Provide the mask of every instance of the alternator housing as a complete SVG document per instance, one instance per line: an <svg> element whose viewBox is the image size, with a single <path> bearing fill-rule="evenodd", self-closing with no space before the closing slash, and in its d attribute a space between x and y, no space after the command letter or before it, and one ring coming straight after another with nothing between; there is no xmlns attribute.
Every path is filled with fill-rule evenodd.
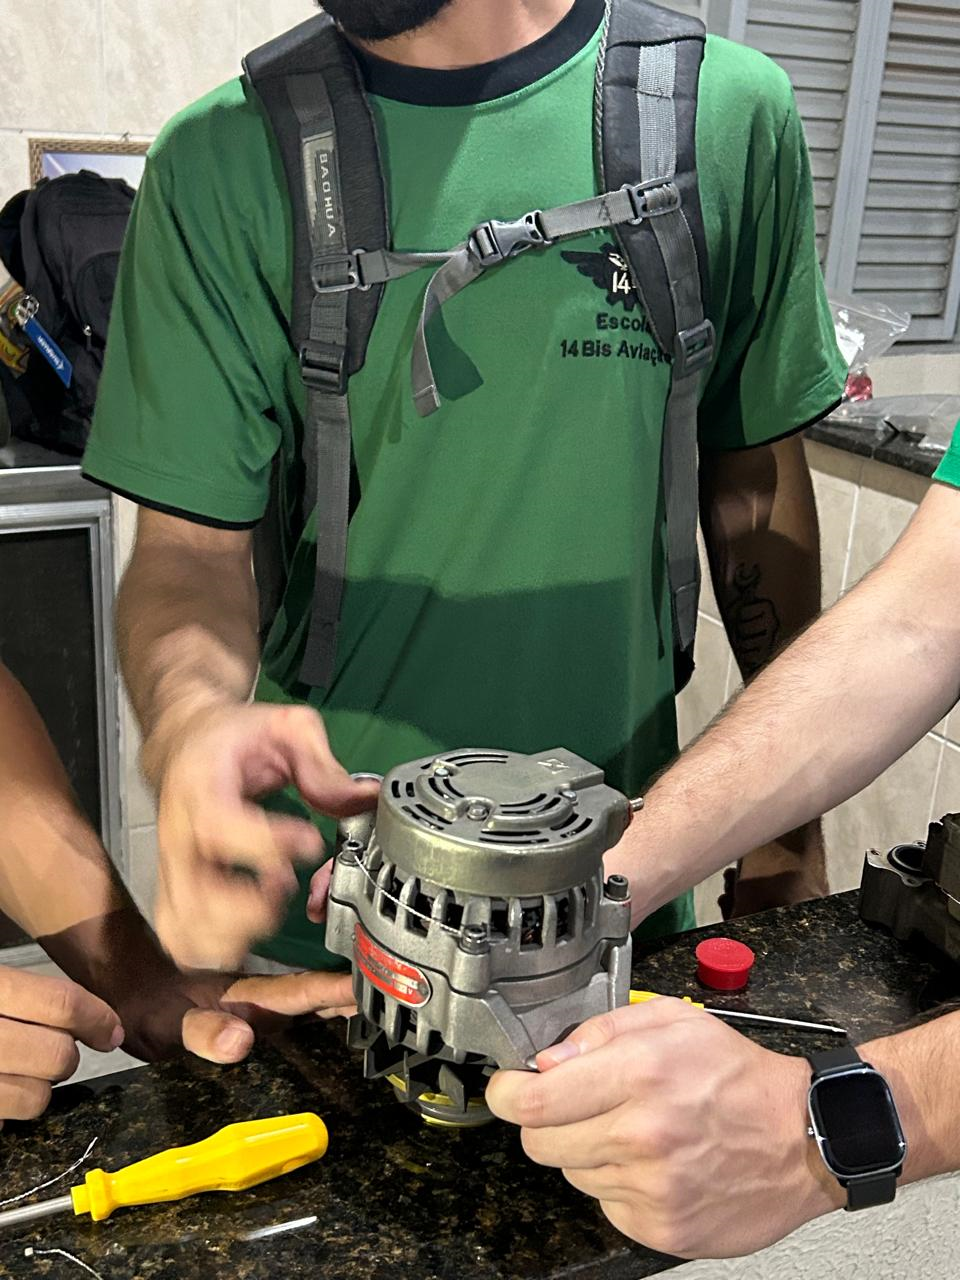
<svg viewBox="0 0 960 1280"><path fill-rule="evenodd" d="M463 749L405 764L385 776L374 823L371 815L343 822L328 907L327 946L352 960L355 996L367 1032L353 1037L370 1048L369 1029L378 1028L383 1043L396 1050L392 1070L433 1060L443 1063L520 1068L586 1018L629 1001L630 906L625 879L604 879L602 856L624 833L631 809L625 797L606 785L601 770L562 748L531 756L505 751ZM368 1075L388 1073L375 1068L368 1063Z"/></svg>

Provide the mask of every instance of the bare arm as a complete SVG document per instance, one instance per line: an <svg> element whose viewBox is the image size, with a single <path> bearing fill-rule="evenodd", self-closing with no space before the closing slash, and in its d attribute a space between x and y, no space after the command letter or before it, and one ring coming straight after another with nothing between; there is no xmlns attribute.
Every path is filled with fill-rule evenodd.
<svg viewBox="0 0 960 1280"><path fill-rule="evenodd" d="M215 529L142 508L134 552L120 592L118 615L122 667L143 732L143 767L159 796L158 830L160 869L156 916L161 941L181 966L235 968L253 941L273 932L296 885L293 863L319 861L324 846L313 823L264 811L257 800L292 783L316 810L337 816L371 806L377 793L375 784L353 782L331 753L321 718L308 707L248 703L258 664L258 616L250 533ZM255 874L238 876L238 867Z"/></svg>
<svg viewBox="0 0 960 1280"><path fill-rule="evenodd" d="M753 677L771 658L817 616L821 607L821 572L818 518L801 436L796 435L775 444L742 450L704 455L701 467L701 517L717 602L743 679ZM814 820L747 853L740 862L733 898L725 904L737 915L827 893L825 861L820 822Z"/></svg>
<svg viewBox="0 0 960 1280"><path fill-rule="evenodd" d="M889 557L760 675L709 730L651 790L645 810L609 859L632 878L638 919L741 855L855 795L920 739L957 701L960 684L960 491L936 484Z"/></svg>
<svg viewBox="0 0 960 1280"><path fill-rule="evenodd" d="M861 1046L861 1055L885 1076L895 1097L908 1144L908 1154L903 1179L910 1182L960 1169L960 1012L952 1012L914 1029Z"/></svg>
<svg viewBox="0 0 960 1280"><path fill-rule="evenodd" d="M132 906L97 836L78 807L62 765L39 716L23 689L8 671L0 665L0 814L0 905L33 938L44 938ZM64 954L65 967L70 968L70 955Z"/></svg>
<svg viewBox="0 0 960 1280"><path fill-rule="evenodd" d="M150 781L158 788L169 753L183 727L196 714L213 706L243 704L248 698L256 676L259 654L256 588L252 568L252 533L211 528L141 507L134 552L122 583L118 600L118 633L122 671L144 737L143 766Z"/></svg>

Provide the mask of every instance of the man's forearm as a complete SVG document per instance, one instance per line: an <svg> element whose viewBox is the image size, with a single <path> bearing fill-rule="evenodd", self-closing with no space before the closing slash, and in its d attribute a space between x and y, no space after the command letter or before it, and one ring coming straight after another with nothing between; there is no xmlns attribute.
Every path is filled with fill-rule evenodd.
<svg viewBox="0 0 960 1280"><path fill-rule="evenodd" d="M60 931L92 917L101 916L126 904L125 896L99 840L79 809L68 779L40 717L19 683L0 665L0 857L0 907L33 937Z"/></svg>
<svg viewBox="0 0 960 1280"><path fill-rule="evenodd" d="M114 997L118 978L140 981L169 966L148 926L135 907L101 843L76 802L69 781L39 714L14 678L0 666L0 813L0 907L37 941L70 977L109 1001Z"/></svg>
<svg viewBox="0 0 960 1280"><path fill-rule="evenodd" d="M774 445L726 454L705 455L702 465L701 501L704 535L717 601L734 654L744 679L750 677L818 615L821 605L819 533L815 502L801 441L791 438Z"/></svg>
<svg viewBox="0 0 960 1280"><path fill-rule="evenodd" d="M821 605L821 574L818 519L812 487L801 438L793 437L773 445L738 452L705 456L702 467L702 521L718 606L742 677L748 680L818 615ZM726 913L742 914L828 892L821 824L814 820L744 854L733 882L722 901Z"/></svg>
<svg viewBox="0 0 960 1280"><path fill-rule="evenodd" d="M960 1012L954 1012L906 1032L860 1046L861 1056L882 1072L891 1087L900 1115L908 1145L908 1153L903 1180L910 1182L960 1169Z"/></svg>
<svg viewBox="0 0 960 1280"><path fill-rule="evenodd" d="M249 697L259 661L257 602L247 537L210 531L210 536L192 525L181 531L184 522L142 511L140 536L118 596L118 630L122 670L144 739L142 764L149 781L157 786L173 742L192 717L212 705L242 703Z"/></svg>
<svg viewBox="0 0 960 1280"><path fill-rule="evenodd" d="M956 558L947 549L960 546L960 494L937 487L890 558L755 679L728 711L649 792L646 809L632 825L612 860L633 879L636 909L645 914L752 849L830 809L864 787L913 744L955 704L960 673Z"/></svg>

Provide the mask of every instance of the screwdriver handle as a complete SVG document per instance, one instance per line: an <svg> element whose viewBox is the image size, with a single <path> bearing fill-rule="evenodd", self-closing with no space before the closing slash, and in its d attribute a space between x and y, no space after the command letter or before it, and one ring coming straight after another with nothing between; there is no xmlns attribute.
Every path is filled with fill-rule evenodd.
<svg viewBox="0 0 960 1280"><path fill-rule="evenodd" d="M629 1001L630 1005L645 1003L660 998L659 993L631 990ZM687 1003L696 1008L703 1009L704 1005L701 1003L693 1001L691 997L684 997L683 1002Z"/></svg>
<svg viewBox="0 0 960 1280"><path fill-rule="evenodd" d="M328 1136L324 1122L315 1114L306 1113L230 1124L213 1135L193 1145L166 1150L111 1174L97 1168L87 1173L84 1183L70 1190L75 1215L89 1213L94 1221L104 1220L118 1207L180 1200L199 1191L242 1191L321 1158L327 1150Z"/></svg>

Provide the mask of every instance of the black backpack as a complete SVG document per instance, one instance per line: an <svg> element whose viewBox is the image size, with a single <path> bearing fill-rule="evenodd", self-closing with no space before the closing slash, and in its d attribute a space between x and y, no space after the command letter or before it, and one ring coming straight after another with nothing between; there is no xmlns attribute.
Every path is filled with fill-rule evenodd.
<svg viewBox="0 0 960 1280"><path fill-rule="evenodd" d="M697 413L701 375L714 359L715 333L704 306L708 288L707 249L697 180L695 132L699 79L706 38L704 24L643 0L607 0L596 84L595 138L601 187L597 197L558 209L535 210L507 222L490 216L514 211L480 210L477 224L453 250L407 254L391 251L384 184L375 128L355 57L329 16L318 15L246 56L244 70L270 121L287 178L293 216L294 250L291 330L308 398L302 446L302 517L317 507L317 559L313 609L300 675L304 684L328 687L333 677L345 569L348 526L355 500L347 387L350 376L362 367L383 289L396 277L430 265L436 270L424 293L422 316L411 357L415 405L425 417L441 403L430 360L426 325L443 303L486 271L500 268L520 252L555 252L555 243L591 230L608 229L617 242L661 353L672 363L671 389L665 416L661 465L678 688L691 674L699 590ZM265 636L282 597L287 572L276 465L274 495L255 537L255 561L261 605L261 634Z"/></svg>
<svg viewBox="0 0 960 1280"><path fill-rule="evenodd" d="M68 387L38 349L32 350L27 371L18 378L0 364L0 380L15 433L64 452L81 453L88 435L100 376L120 253L135 194L128 184L86 170L42 181L11 199L0 213L0 258L9 273L36 303L36 319L73 367Z"/></svg>

